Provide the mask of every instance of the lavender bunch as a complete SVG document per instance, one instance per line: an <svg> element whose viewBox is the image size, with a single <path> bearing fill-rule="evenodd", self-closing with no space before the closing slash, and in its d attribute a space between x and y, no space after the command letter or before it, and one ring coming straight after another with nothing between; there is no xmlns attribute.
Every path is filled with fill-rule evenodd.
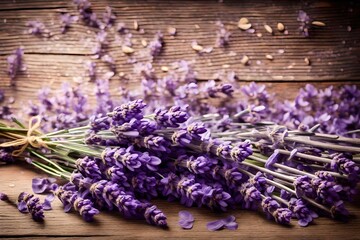
<svg viewBox="0 0 360 240"><path fill-rule="evenodd" d="M251 109L245 109L231 118L225 131L211 126L221 117L216 114L193 116L187 107L174 106L150 111L143 100L134 100L116 107L106 114L94 116L89 124L40 135L36 132L34 139L45 151L28 148L21 149L35 158L30 164L50 174L67 179L74 185L75 189L57 193L67 209L71 206L85 214L84 218L89 221L98 212L90 206L100 209L119 210L122 215L126 217L145 219L149 223L161 226L166 225L166 216L148 201L158 196L167 197L169 201L176 200L187 206L206 206L211 209L225 211L230 208L262 209L268 217L282 224L289 224L292 217L297 217L301 226L306 226L316 217L315 213L328 215L334 217L348 215L343 203L353 198L360 172L358 164L351 159L360 151L358 139L349 138L316 133L314 129L306 130L290 130L284 126L267 123L256 122L252 124L237 122L251 113ZM28 129L22 129L18 134L26 134ZM37 146L34 142L30 142L31 146Z"/></svg>

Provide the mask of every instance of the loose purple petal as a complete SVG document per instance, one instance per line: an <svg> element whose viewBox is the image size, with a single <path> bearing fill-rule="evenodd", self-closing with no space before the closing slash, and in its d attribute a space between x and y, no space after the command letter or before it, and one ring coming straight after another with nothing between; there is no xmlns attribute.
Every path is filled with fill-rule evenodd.
<svg viewBox="0 0 360 240"><path fill-rule="evenodd" d="M224 225L226 229L232 230L236 230L238 228L238 224L235 222L231 222L229 223L228 223Z"/></svg>
<svg viewBox="0 0 360 240"><path fill-rule="evenodd" d="M207 223L207 229L211 231L215 231L219 230L224 227L225 223L223 219L219 219L221 220L217 220Z"/></svg>
<svg viewBox="0 0 360 240"><path fill-rule="evenodd" d="M192 229L193 227L193 222L184 220L179 220L179 226L180 226L184 229Z"/></svg>
<svg viewBox="0 0 360 240"><path fill-rule="evenodd" d="M193 215L189 212L185 210L181 211L179 213L179 218L182 220L192 221L193 223L194 219Z"/></svg>

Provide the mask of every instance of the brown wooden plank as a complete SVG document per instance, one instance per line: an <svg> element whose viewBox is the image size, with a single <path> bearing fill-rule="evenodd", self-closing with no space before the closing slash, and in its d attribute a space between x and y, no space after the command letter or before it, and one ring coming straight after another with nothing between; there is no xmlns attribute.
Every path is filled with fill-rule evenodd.
<svg viewBox="0 0 360 240"><path fill-rule="evenodd" d="M226 1L223 5L213 1L182 2L172 1L146 1L109 1L105 2L93 2L93 9L101 16L107 3L113 7L118 16L118 21L124 21L127 25L132 26L132 21L137 20L146 33L142 34L132 30L135 39L138 43L134 45L136 52L133 57L143 60L147 60L139 56L143 48L140 43L141 39L151 40L156 31L160 30L165 33L165 49L156 64L167 64L180 59L191 60L195 59L196 63L195 67L201 79L208 79L224 65L228 65L235 70L241 80L269 81L273 80L282 81L355 80L360 79L359 59L360 49L357 44L360 39L360 12L358 4L354 6L349 2L323 1L305 6L299 1L278 1L270 3L263 3L259 1ZM66 35L59 34L59 11L66 9L71 12L76 13L74 5L68 2L49 1L45 3L50 9L44 9L44 1L20 2L5 1L0 4L1 13L0 24L1 54L5 56L19 46L24 46L26 54L42 53L90 55L92 46L94 46L94 29L86 27L80 22L74 25ZM222 20L227 27L232 28L232 35L229 48L223 49L214 48L212 53L199 56L190 47L191 41L196 40L205 46L214 46L216 26L215 20ZM316 29L311 38L303 38L298 32L297 11L303 9L316 19L326 22L327 26L322 29ZM24 34L26 21L40 19L54 35L51 39L44 39ZM116 60L117 65L123 67L124 72L130 73L132 69L131 64L125 64L128 58L121 53L119 41L115 41L116 32L110 31L109 36L110 45L109 50ZM236 27L239 17L248 17L258 31L262 33L264 37L259 38L254 34L244 33ZM278 21L284 23L290 33L286 36L274 30L276 36L271 36L264 31L263 23L269 24L274 28ZM166 29L169 25L178 28L178 35L173 39L166 35ZM244 54L248 55L251 61L249 66L240 65L240 60ZM274 61L265 60L266 53L274 55ZM311 59L312 65L308 67L304 61L305 56ZM41 59L45 62L53 55L45 55ZM352 26L352 31L348 33L347 26ZM278 53L280 49L286 51L282 54ZM199 25L199 29L194 28L195 24ZM0 72L5 68L2 64Z"/></svg>
<svg viewBox="0 0 360 240"><path fill-rule="evenodd" d="M64 238L87 236L92 238L97 236L101 238L116 236L122 239L145 239L168 238L185 239L203 238L216 239L220 238L231 239L277 239L281 238L292 239L357 239L360 232L359 226L360 222L360 208L359 201L350 205L349 209L354 215L347 224L331 220L323 217L316 219L314 224L306 228L299 227L295 221L290 227L281 226L271 221L267 220L265 216L255 212L240 210L236 210L225 213L214 213L204 208L186 208L176 203L170 203L161 200L153 201L168 215L169 229L165 230L151 226L141 221L124 219L116 213L103 213L97 216L94 223L86 223L75 213L63 213L60 201L55 200L53 204L53 210L45 213L45 223L35 223L28 214L20 214L14 205L0 201L0 236L21 238L50 237L60 236ZM14 165L12 166L0 166L0 191L7 193L13 201L21 191L31 192L31 179L35 177L44 176L24 165ZM211 232L206 229L206 223L229 215L234 214L239 224L238 230L234 231L225 230L217 232ZM195 218L194 228L188 231L180 229L177 224L179 211L185 209L191 212ZM42 195L42 199L46 196Z"/></svg>

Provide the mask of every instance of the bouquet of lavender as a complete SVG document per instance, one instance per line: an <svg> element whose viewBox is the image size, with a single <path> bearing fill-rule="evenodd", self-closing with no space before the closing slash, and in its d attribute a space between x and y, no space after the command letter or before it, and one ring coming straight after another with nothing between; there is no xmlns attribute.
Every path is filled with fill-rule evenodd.
<svg viewBox="0 0 360 240"><path fill-rule="evenodd" d="M63 203L65 212L74 209L88 222L103 209L118 211L125 217L145 219L148 223L159 226L167 226L165 214L151 203L152 199L161 197L173 201L177 201L186 206L202 206L218 211L225 211L231 208L240 208L261 210L270 218L281 224L289 224L292 217L302 226L306 226L320 214L341 218L349 215L343 203L351 200L356 192L356 187L360 174L359 159L360 147L360 139L320 133L316 131L321 125L306 129L292 130L272 122L258 121L254 123L244 123L241 119L264 108L260 107L248 108L232 116L225 126L222 116L218 114L192 115L186 105L148 111L144 100L134 100L114 108L109 113L93 115L89 121L83 121L82 126L45 133L39 132L41 117L32 117L27 128L20 121L14 120L18 127L11 127L5 124L0 125L2 161L24 160L52 176L64 178L69 182L59 187L49 187L54 184L48 181L35 183L37 188L49 188ZM22 193L23 206L31 196ZM33 213L40 218L44 215ZM33 211L41 211L40 206Z"/></svg>

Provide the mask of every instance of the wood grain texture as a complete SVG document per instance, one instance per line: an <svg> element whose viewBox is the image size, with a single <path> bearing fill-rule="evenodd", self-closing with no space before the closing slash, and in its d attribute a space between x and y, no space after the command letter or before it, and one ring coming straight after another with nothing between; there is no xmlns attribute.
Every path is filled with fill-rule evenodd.
<svg viewBox="0 0 360 240"><path fill-rule="evenodd" d="M18 212L15 205L7 202L0 201L0 237L9 237L39 239L45 237L61 237L65 239L83 237L88 237L92 239L106 239L110 237L121 239L157 239L161 238L182 239L216 239L220 238L229 239L338 239L359 239L360 209L360 200L348 206L353 215L348 223L339 222L323 217L315 220L313 224L305 228L299 227L295 221L288 227L279 225L266 219L261 213L242 210L236 210L225 213L214 213L204 208L186 208L176 203L171 203L161 200L153 201L156 205L164 211L168 218L169 229L161 229L136 220L126 220L116 213L108 213L104 212L94 218L97 219L92 223L85 223L76 212L64 213L60 202L55 199L52 211L45 212L46 217L44 223L39 223L32 221L29 215ZM13 202L21 191L31 192L31 178L45 176L38 173L33 169L23 165L14 165L12 166L0 166L0 192L6 192ZM206 229L207 222L228 216L231 214L235 215L239 226L238 230L234 231L225 230L216 232L211 232ZM179 210L188 210L194 215L195 221L193 230L181 230L177 223ZM45 195L38 195L42 200Z"/></svg>

